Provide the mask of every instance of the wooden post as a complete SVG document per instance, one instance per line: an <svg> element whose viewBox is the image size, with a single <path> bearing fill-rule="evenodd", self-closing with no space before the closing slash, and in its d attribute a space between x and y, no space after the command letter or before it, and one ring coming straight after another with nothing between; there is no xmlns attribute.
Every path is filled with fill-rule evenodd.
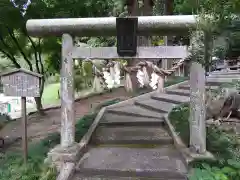
<svg viewBox="0 0 240 180"><path fill-rule="evenodd" d="M204 67L200 64L195 62L192 62L190 70L190 114L189 118L190 130L190 147L192 151L196 153L203 154L206 152L206 129L205 120L206 116L205 99L205 71Z"/></svg>
<svg viewBox="0 0 240 180"><path fill-rule="evenodd" d="M178 76L181 76L181 65L178 69Z"/></svg>
<svg viewBox="0 0 240 180"><path fill-rule="evenodd" d="M185 74L185 64L183 64L182 67L182 75L184 78Z"/></svg>
<svg viewBox="0 0 240 180"><path fill-rule="evenodd" d="M162 59L162 68L165 70L167 70L168 65L167 62L168 59ZM165 81L167 80L167 76L164 77Z"/></svg>
<svg viewBox="0 0 240 180"><path fill-rule="evenodd" d="M75 118L74 99L74 64L71 53L72 51L73 45L73 41L72 37L68 34L63 34L62 39L62 57L61 78L61 146L64 148L71 146L72 146L75 141Z"/></svg>
<svg viewBox="0 0 240 180"><path fill-rule="evenodd" d="M164 77L160 75L160 77L158 81L157 88L157 90L159 93L163 92L164 86Z"/></svg>
<svg viewBox="0 0 240 180"><path fill-rule="evenodd" d="M21 114L22 112L22 143L23 157L25 165L27 163L28 151L28 143L27 138L28 140L27 133L27 118L26 103L26 97L21 97L21 102L22 110Z"/></svg>

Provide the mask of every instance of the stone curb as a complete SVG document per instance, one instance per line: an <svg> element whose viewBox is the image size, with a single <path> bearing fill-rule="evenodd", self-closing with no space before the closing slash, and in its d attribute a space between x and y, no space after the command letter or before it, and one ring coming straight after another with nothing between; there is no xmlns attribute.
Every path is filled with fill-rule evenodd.
<svg viewBox="0 0 240 180"><path fill-rule="evenodd" d="M168 118L168 114L164 116L164 119L169 129L170 133L173 138L174 143L175 147L179 150L185 161L186 166L187 165L193 161L196 160L203 160L205 159L214 160L214 156L209 152L207 150L205 154L202 154L192 153L189 148L185 145L173 126Z"/></svg>
<svg viewBox="0 0 240 180"><path fill-rule="evenodd" d="M86 133L78 144L78 154L80 155L76 157L79 159L81 159L82 155L86 152L87 147L92 135L96 128L99 123L99 122L104 114L106 107L103 107L99 112L96 117L92 124ZM77 160L74 162L63 162L62 166L60 168L59 175L58 173L57 180L71 180L71 179L75 172L75 168Z"/></svg>

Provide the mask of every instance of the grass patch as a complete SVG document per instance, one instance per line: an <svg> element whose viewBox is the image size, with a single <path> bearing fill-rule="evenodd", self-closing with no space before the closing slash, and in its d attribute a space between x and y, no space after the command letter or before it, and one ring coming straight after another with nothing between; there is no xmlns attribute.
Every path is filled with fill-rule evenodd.
<svg viewBox="0 0 240 180"><path fill-rule="evenodd" d="M13 180L51 180L56 179L56 171L54 167L47 167L42 163L46 157L49 150L56 146L56 145L60 143L60 133L52 133L46 138L36 143L29 144L29 152L28 163L26 167L23 164L22 154L18 152L9 152L5 154L0 157L0 180L8 180L6 179ZM101 106L101 107L113 104L119 102L119 100L113 100L107 101L99 105L97 110L84 116L79 120L77 121L76 126L76 131L75 133L76 141L79 142L88 130L95 118Z"/></svg>
<svg viewBox="0 0 240 180"><path fill-rule="evenodd" d="M60 90L60 83L52 83L54 84L49 84L45 86L43 94L42 99L43 104L50 104L54 103L55 104L59 102L58 93L59 88Z"/></svg>
<svg viewBox="0 0 240 180"><path fill-rule="evenodd" d="M201 161L195 161L190 164L194 171L190 175L190 180L235 180L240 179L240 152L238 138L234 133L225 131L220 129L216 126L212 125L212 126L207 127L207 150L211 152L215 157L217 161L211 161L207 160ZM180 136L185 144L188 146L189 144L189 124L188 120L189 114L189 104L182 104L171 111L169 115L169 119L176 131Z"/></svg>
<svg viewBox="0 0 240 180"><path fill-rule="evenodd" d="M169 77L166 82L165 81L164 87L166 87L176 84L180 83L189 79L189 77L177 76L172 76L174 77Z"/></svg>

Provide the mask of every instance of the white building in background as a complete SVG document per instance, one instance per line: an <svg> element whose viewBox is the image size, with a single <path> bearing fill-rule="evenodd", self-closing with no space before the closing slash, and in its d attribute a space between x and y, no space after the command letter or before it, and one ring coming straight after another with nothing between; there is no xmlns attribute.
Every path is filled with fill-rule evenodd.
<svg viewBox="0 0 240 180"><path fill-rule="evenodd" d="M21 115L21 97L19 97L5 96L4 94L0 93L0 113L4 113L8 114L11 118L19 118ZM27 109L35 109L36 105L33 97L27 97L27 105L26 103Z"/></svg>

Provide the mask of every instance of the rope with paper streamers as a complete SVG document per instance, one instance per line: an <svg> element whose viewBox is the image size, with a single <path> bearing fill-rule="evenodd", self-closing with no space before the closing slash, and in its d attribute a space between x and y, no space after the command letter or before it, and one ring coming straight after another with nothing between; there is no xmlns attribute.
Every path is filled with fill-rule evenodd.
<svg viewBox="0 0 240 180"><path fill-rule="evenodd" d="M105 81L104 77L104 73L102 72L98 69L96 64L90 59L86 59L83 61L89 62L91 63L94 69L94 75L93 86L93 90L96 92L101 92L106 86L107 88L107 83Z"/></svg>
<svg viewBox="0 0 240 180"><path fill-rule="evenodd" d="M104 88L106 88L111 89L120 85L120 74L122 69L125 73L125 85L124 85L127 91L131 91L133 90L133 86L131 78L132 73L136 73L136 76L138 80L139 84L140 87L149 86L154 89L157 89L164 86L164 77L172 74L179 68L184 64L184 59L179 60L171 69L163 69L158 67L154 64L152 62L146 61L142 61L133 67L121 66L119 62L115 61L112 61L107 64L102 70L102 71L98 69L94 62L89 59L85 60L86 61L87 61L92 62L91 63L95 69L95 75L93 83L93 89L96 91L100 91ZM152 71L151 75L151 79L149 76L149 71Z"/></svg>
<svg viewBox="0 0 240 180"><path fill-rule="evenodd" d="M185 61L185 59L181 59L170 69L163 69L158 67L154 64L152 62L146 61L139 62L136 66L132 67L123 67L123 68L126 73L126 78L125 87L127 91L131 91L133 90L132 86L132 82L130 76L131 73L136 72L136 76L138 79L139 84L140 82L140 87L147 86L149 86L148 85L154 89L160 88L158 89L161 90L162 90L164 85L164 77L172 75L175 71L183 65ZM148 73L147 69L152 69L151 79L149 79Z"/></svg>
<svg viewBox="0 0 240 180"><path fill-rule="evenodd" d="M103 76L107 85L107 88L110 89L111 89L120 85L120 63L118 62L112 61L107 64L106 68L103 68L103 75L105 76Z"/></svg>

